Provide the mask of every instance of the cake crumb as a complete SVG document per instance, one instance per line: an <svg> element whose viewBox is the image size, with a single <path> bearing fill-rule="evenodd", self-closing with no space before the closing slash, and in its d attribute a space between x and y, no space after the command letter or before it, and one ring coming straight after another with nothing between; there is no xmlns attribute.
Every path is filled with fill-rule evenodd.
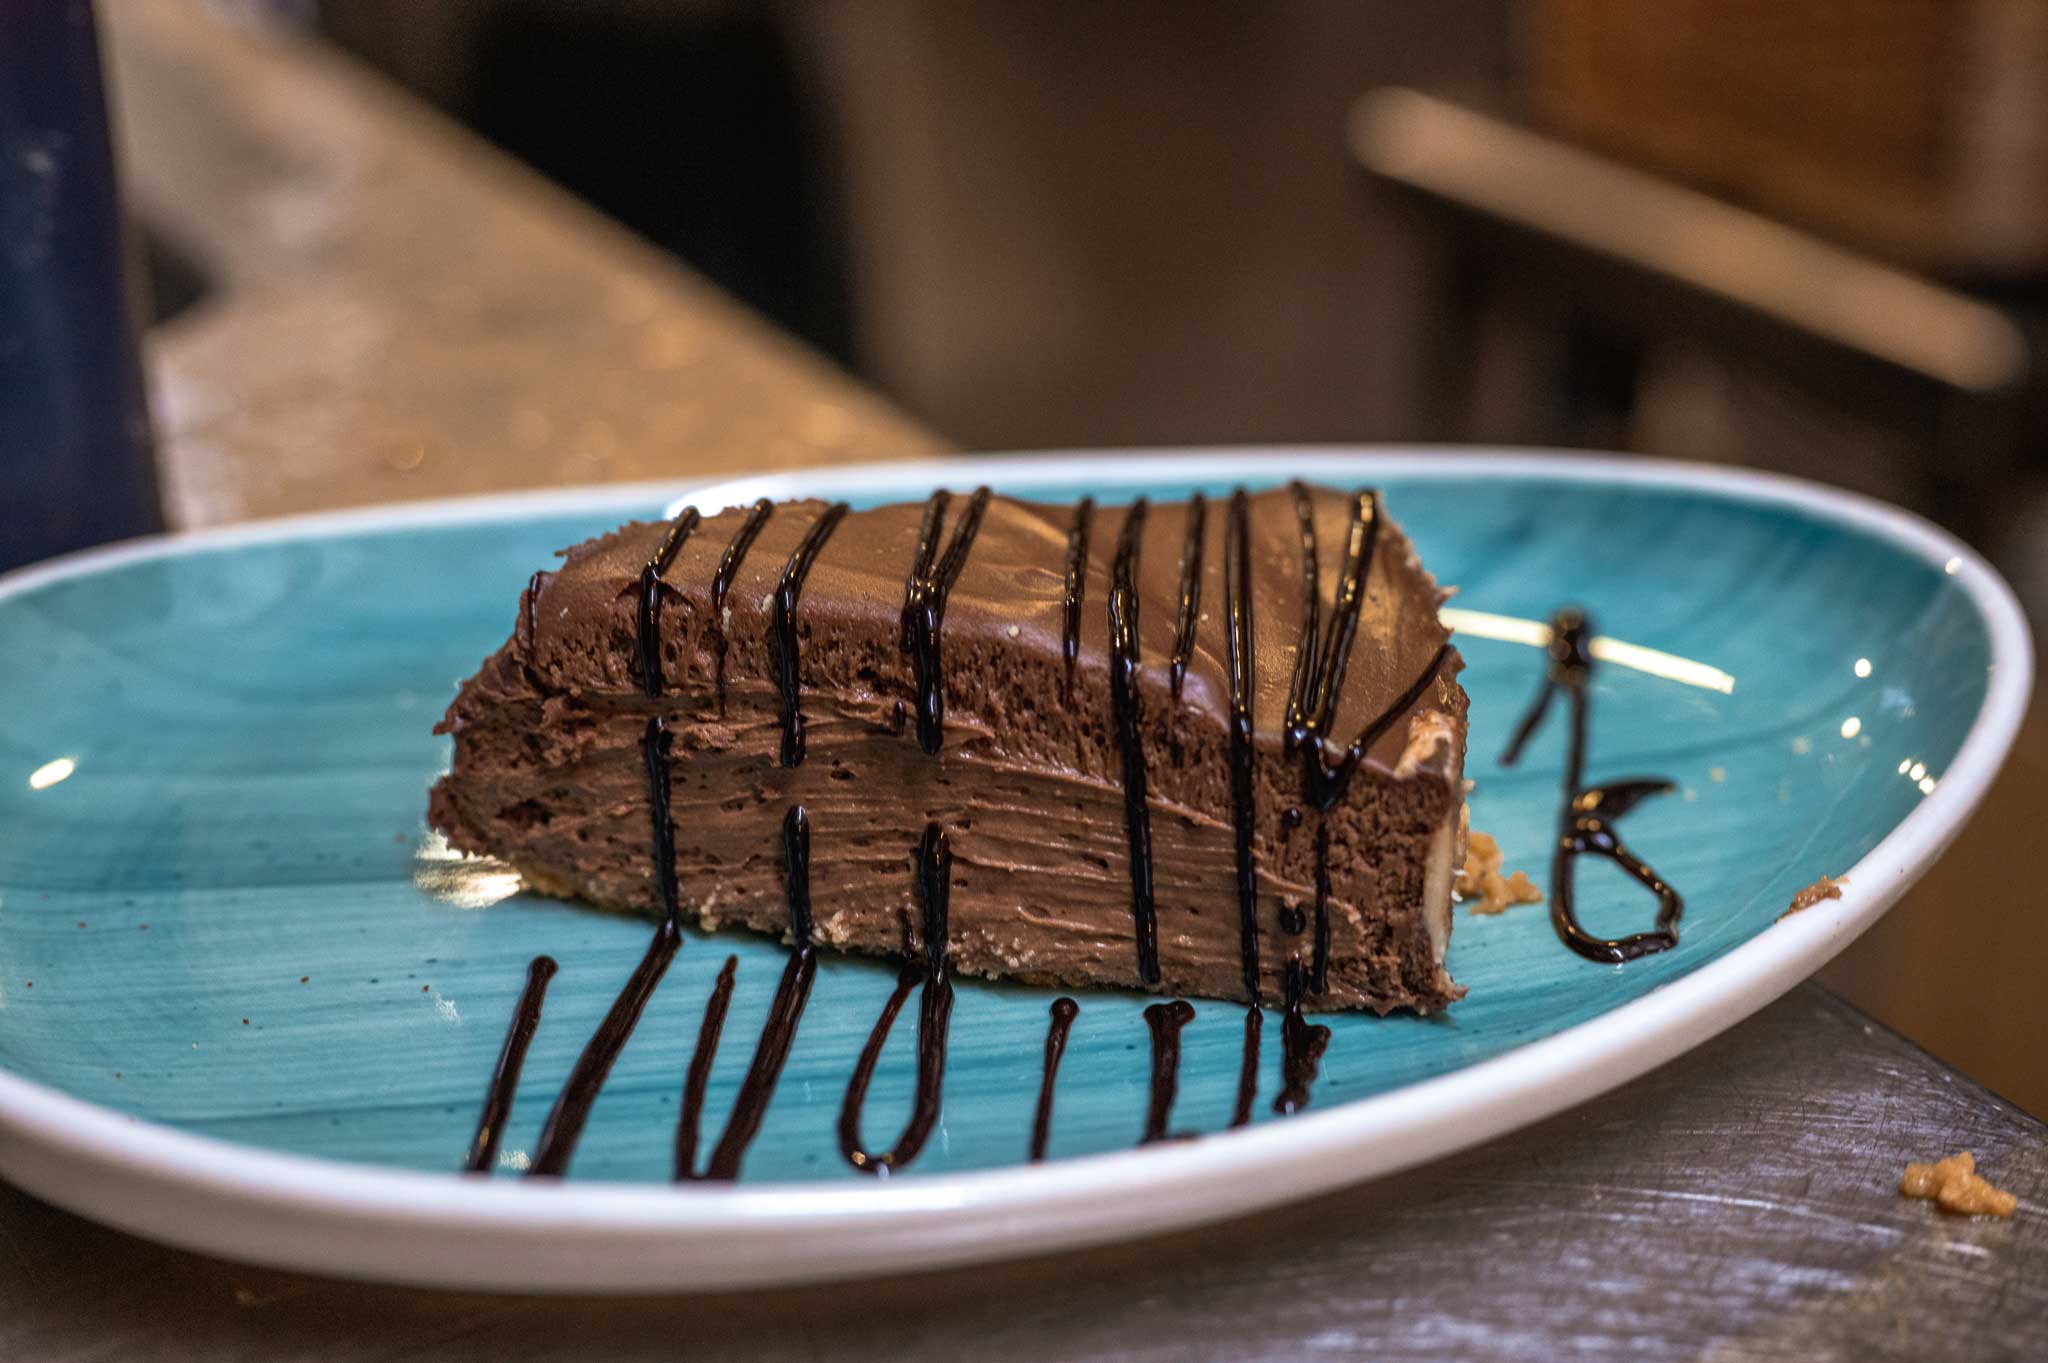
<svg viewBox="0 0 2048 1363"><path fill-rule="evenodd" d="M1439 710L1420 711L1411 718L1404 749L1394 768L1397 780L1410 780L1437 752L1453 747L1456 733L1452 718Z"/></svg>
<svg viewBox="0 0 2048 1363"><path fill-rule="evenodd" d="M1780 916L1780 921L1814 906L1823 900L1841 898L1841 887L1848 883L1846 877L1834 877L1823 875L1813 883L1797 892L1786 909Z"/></svg>
<svg viewBox="0 0 2048 1363"><path fill-rule="evenodd" d="M1542 902L1543 895L1524 871L1518 870L1505 877L1501 874L1504 858L1495 839L1474 829L1467 838L1464 864L1455 880L1454 891L1461 900L1469 901L1468 908L1475 914L1496 915L1517 904Z"/></svg>
<svg viewBox="0 0 2048 1363"><path fill-rule="evenodd" d="M1998 1189L1976 1172L1973 1153L1965 1151L1933 1163L1908 1162L1898 1188L1905 1197L1935 1201L1944 1211L1963 1215L1987 1215L2010 1219L2017 1205L2016 1194Z"/></svg>

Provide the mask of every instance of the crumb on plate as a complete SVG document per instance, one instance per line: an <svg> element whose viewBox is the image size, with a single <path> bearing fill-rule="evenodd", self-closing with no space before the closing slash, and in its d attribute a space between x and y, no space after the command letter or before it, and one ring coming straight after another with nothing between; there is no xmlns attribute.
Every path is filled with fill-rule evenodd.
<svg viewBox="0 0 2048 1363"><path fill-rule="evenodd" d="M1784 913L1780 915L1780 920L1805 910L1824 900L1841 898L1841 888L1848 883L1846 877L1834 877L1822 875L1819 879L1796 893Z"/></svg>
<svg viewBox="0 0 2048 1363"><path fill-rule="evenodd" d="M1543 894L1520 869L1505 877L1501 874L1504 858L1495 838L1473 829L1468 835L1463 866L1454 882L1454 892L1476 914L1495 915L1516 904L1542 902Z"/></svg>
<svg viewBox="0 0 2048 1363"><path fill-rule="evenodd" d="M1945 1211L1965 1215L1987 1215L2010 1219L2017 1205L2017 1195L1998 1189L1976 1172L1973 1153L1965 1151L1933 1163L1908 1162L1900 1182L1899 1191L1908 1198L1933 1200Z"/></svg>

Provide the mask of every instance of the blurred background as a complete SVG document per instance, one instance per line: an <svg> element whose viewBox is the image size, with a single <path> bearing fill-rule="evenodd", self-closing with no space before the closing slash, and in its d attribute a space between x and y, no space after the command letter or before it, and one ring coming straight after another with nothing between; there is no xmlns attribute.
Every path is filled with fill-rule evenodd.
<svg viewBox="0 0 2048 1363"><path fill-rule="evenodd" d="M982 448L1242 441L1475 441L1624 449L1780 469L1911 505L1984 549L2048 621L2048 0L1311 0L1090 5L874 0L132 0L98 15L125 214L63 189L96 183L90 154L57 161L20 131L61 118L72 152L90 151L96 108L54 104L64 71L99 81L84 4L25 0L0 19L0 73L46 72L1 96L0 234L75 247L77 279L10 275L0 314L46 327L0 339L0 417L41 436L7 455L10 496L65 504L0 519L0 565L147 528L452 492ZM2048 1116L2048 918L2031 899L2048 799L2048 722L2038 705L1997 793L1934 876L1823 978L1863 1007L2034 1112ZM104 401L122 337L140 332L148 400ZM40 447L51 469L104 461L89 484L29 474Z"/></svg>

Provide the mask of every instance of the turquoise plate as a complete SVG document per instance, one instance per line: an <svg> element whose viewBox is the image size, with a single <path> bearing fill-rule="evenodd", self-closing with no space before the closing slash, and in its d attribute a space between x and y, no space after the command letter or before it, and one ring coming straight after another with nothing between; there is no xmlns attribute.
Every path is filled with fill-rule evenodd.
<svg viewBox="0 0 2048 1363"><path fill-rule="evenodd" d="M1345 454L1291 450L987 460L775 476L692 493L703 508L800 491L875 503L985 482L1045 499L1167 497L1301 476L1380 488L1454 599L1472 705L1473 820L1541 881L1556 810L1563 729L1554 721L1514 771L1495 758L1542 672L1541 623L1559 603L1584 604L1607 640L1595 691L1589 780L1657 772L1679 787L1628 815L1629 842L1686 896L1681 945L1624 967L1595 966L1561 948L1541 907L1456 919L1449 965L1471 994L1441 1018L1338 1016L1309 1113L1275 1117L1279 1029L1270 1018L1256 1124L1227 1132L1241 1057L1242 1008L1202 1001L1187 1032L1174 1125L1203 1139L1133 1150L1148 1103L1148 1040L1139 996L1086 993L1060 1080L1048 1163L1025 1164L1050 992L970 982L959 988L942 1123L918 1162L888 1181L855 1175L838 1155L834 1126L849 1071L894 978L883 963L826 959L765 1124L736 1187L668 1184L680 1090L707 991L727 953L739 957L737 990L709 1090L706 1140L723 1124L784 961L783 947L748 936L688 940L598 1102L567 1182L512 1178L569 1067L645 946L647 925L524 894L501 867L457 859L422 826L424 794L448 755L430 729L455 686L506 635L520 585L560 547L668 504L675 489L629 488L376 510L119 547L13 575L0 590L0 1171L42 1196L147 1234L243 1258L367 1276L483 1286L636 1290L828 1277L1024 1252L1186 1224L1394 1170L1546 1115L1682 1051L1784 991L1868 925L1955 832L2006 751L2030 686L2027 631L2006 587L1967 549L1903 512L1787 480L1665 464L1536 455ZM457 1175L529 958L546 951L560 962L491 1179ZM1646 926L1646 899L1604 863L1580 872L1583 918L1602 934ZM913 1025L904 1018L875 1079L865 1125L886 1136L909 1108ZM1793 893L1822 875L1848 875L1844 897L1780 922Z"/></svg>

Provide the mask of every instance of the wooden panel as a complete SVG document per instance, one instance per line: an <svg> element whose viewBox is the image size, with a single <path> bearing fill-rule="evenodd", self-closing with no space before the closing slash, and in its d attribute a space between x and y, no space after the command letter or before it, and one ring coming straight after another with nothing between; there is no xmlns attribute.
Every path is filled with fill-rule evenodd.
<svg viewBox="0 0 2048 1363"><path fill-rule="evenodd" d="M1540 0L1531 18L1530 95L1534 116L1560 133L1924 267L2022 270L2048 263L2048 6L2041 0L1612 0Z"/></svg>

